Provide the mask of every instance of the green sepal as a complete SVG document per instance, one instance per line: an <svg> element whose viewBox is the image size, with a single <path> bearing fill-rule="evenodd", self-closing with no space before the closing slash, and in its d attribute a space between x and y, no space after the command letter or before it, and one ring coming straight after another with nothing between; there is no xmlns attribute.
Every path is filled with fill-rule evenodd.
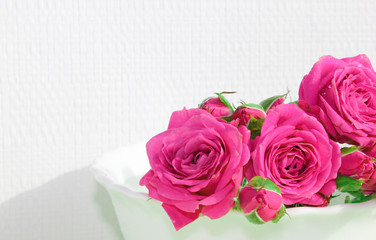
<svg viewBox="0 0 376 240"><path fill-rule="evenodd" d="M266 179L265 184L263 188L264 189L275 192L281 195L281 191L279 187L273 182L269 179Z"/></svg>
<svg viewBox="0 0 376 240"><path fill-rule="evenodd" d="M354 152L360 149L360 147L358 146L351 146L349 147L345 147L341 148L341 155L343 156Z"/></svg>
<svg viewBox="0 0 376 240"><path fill-rule="evenodd" d="M281 207L280 211L279 211L274 219L272 219L273 224L274 223L276 223L285 215L286 211L286 208L284 204L282 204Z"/></svg>
<svg viewBox="0 0 376 240"><path fill-rule="evenodd" d="M249 181L248 185L253 188L257 190L264 189L275 192L279 194L281 194L281 191L279 187L273 182L270 179L261 177L262 176L255 176Z"/></svg>
<svg viewBox="0 0 376 240"><path fill-rule="evenodd" d="M262 187L263 189L264 184L266 180L266 179L260 176L256 176L252 178L248 183L249 186L257 190L261 189Z"/></svg>
<svg viewBox="0 0 376 240"><path fill-rule="evenodd" d="M283 94L285 95L279 95L273 96L264 100L260 102L260 104L265 110L266 111L270 110L269 109L273 104L275 102L280 98L281 98L285 99L287 94Z"/></svg>
<svg viewBox="0 0 376 240"><path fill-rule="evenodd" d="M242 212L239 201L237 200L239 199L234 199L235 203L235 205L232 209L235 211L237 211Z"/></svg>
<svg viewBox="0 0 376 240"><path fill-rule="evenodd" d="M233 93L235 92L223 92L219 93L215 93L223 104L224 104L231 109L231 112L234 112L234 110L231 104L223 95L224 94L228 94Z"/></svg>
<svg viewBox="0 0 376 240"><path fill-rule="evenodd" d="M246 178L243 178L243 180L241 184L241 188L243 188L247 183L248 182Z"/></svg>
<svg viewBox="0 0 376 240"><path fill-rule="evenodd" d="M251 211L251 213L246 215L245 216L249 222L256 224L263 224L266 222L258 215L257 211L257 207L255 210Z"/></svg>
<svg viewBox="0 0 376 240"><path fill-rule="evenodd" d="M203 100L198 106L198 108L202 108L203 104L209 100L213 98L216 98L212 96L210 97L208 97Z"/></svg>
<svg viewBox="0 0 376 240"><path fill-rule="evenodd" d="M265 120L265 118L259 117L261 118L256 118L252 116L250 116L250 118L249 123L247 127L251 132L251 139L255 139L258 135L259 137L261 133L262 126Z"/></svg>
<svg viewBox="0 0 376 240"><path fill-rule="evenodd" d="M351 177L340 174L338 174L336 181L337 189L341 191L342 192L356 192L360 190L363 181L361 180L357 180Z"/></svg>
<svg viewBox="0 0 376 240"><path fill-rule="evenodd" d="M232 116L228 116L224 117L220 117L220 119L224 120L228 123L231 122L232 118Z"/></svg>
<svg viewBox="0 0 376 240"><path fill-rule="evenodd" d="M244 103L238 108L245 108L243 107L257 109L261 111L266 112L264 108L262 108L264 107L258 104L250 103Z"/></svg>

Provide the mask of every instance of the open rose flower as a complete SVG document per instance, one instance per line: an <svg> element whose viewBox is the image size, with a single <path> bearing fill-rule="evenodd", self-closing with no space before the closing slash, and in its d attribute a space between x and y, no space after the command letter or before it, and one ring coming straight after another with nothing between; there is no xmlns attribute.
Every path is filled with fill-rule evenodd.
<svg viewBox="0 0 376 240"><path fill-rule="evenodd" d="M304 77L299 90L299 106L314 115L321 121L332 138L342 143L346 142L349 143L363 146L367 145L371 139L376 137L376 74L372 67L368 58L364 55L360 55L355 57L341 59L337 59L331 56L324 56L315 64L309 74Z"/></svg>
<svg viewBox="0 0 376 240"><path fill-rule="evenodd" d="M251 157L252 161L252 166L250 170L253 176L260 176L272 180L281 190L284 204L289 205L297 203L316 206L326 206L329 198L336 188L335 179L341 163L341 156L340 149L337 143L329 139L328 135L320 122L314 117L310 116L294 104L282 104L270 110L266 118L261 131L261 135L255 140L254 150Z"/></svg>
<svg viewBox="0 0 376 240"><path fill-rule="evenodd" d="M149 191L149 196L163 202L162 206L168 214L177 230L198 218L201 213L213 219L221 217L227 213L234 205L234 200L243 179L243 167L249 159L250 155L248 147L243 140L243 136L236 127L216 118L206 111L199 109L186 110L173 112L167 130L152 138L147 144L147 152L152 169L141 179L140 184L146 186Z"/></svg>

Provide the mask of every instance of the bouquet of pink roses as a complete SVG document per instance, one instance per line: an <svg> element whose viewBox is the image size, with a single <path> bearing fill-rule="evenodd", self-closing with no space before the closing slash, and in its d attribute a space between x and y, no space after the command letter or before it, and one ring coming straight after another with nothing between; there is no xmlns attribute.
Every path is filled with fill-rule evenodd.
<svg viewBox="0 0 376 240"><path fill-rule="evenodd" d="M243 103L235 109L225 98L226 91L204 100L197 109L183 109L172 114L167 130L150 139L146 146L151 169L141 180L140 184L148 188L150 197L159 200L177 230L181 228L203 215L213 219L220 218L231 210L242 211L249 221L258 224L270 221L277 222L285 213L288 207L309 206L324 207L328 205L336 189L346 194L346 203L367 201L376 197L376 165L374 157L376 156L376 74L366 56L361 55L351 58L337 59L330 56L324 56L315 64L309 74L304 77L299 90L299 100L293 103L285 103L285 95L271 97L258 104L249 104ZM341 148L339 144L347 144Z"/></svg>

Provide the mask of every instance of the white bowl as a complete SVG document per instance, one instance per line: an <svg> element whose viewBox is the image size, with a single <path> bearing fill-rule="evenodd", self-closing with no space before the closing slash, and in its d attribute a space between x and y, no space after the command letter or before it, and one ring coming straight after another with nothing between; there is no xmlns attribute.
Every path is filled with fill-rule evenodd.
<svg viewBox="0 0 376 240"><path fill-rule="evenodd" d="M212 220L206 217L202 217L178 231L175 230L171 221L161 206L160 202L148 197L146 187L139 186L139 180L150 168L145 148L145 142L127 148L123 148L107 154L98 160L92 169L96 179L107 189L111 197L123 235L127 240L138 239L161 239L165 240L172 239L233 239L240 240L245 239L249 240L255 239L259 240L268 239L287 239L291 240L298 239L359 239L363 240L376 239L375 229L376 225L376 200L369 201L361 204L340 204L323 208L304 207L287 209L289 216L284 216L278 224L269 223L262 225L250 224L242 214L232 211L220 219Z"/></svg>

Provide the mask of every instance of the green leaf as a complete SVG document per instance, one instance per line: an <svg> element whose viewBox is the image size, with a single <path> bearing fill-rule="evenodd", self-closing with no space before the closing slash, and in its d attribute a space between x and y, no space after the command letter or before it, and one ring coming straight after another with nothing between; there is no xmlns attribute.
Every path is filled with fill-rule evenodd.
<svg viewBox="0 0 376 240"><path fill-rule="evenodd" d="M350 195L356 198L364 198L362 197L367 196L362 192L348 192Z"/></svg>
<svg viewBox="0 0 376 240"><path fill-rule="evenodd" d="M352 153L356 151L361 147L357 146L352 146L350 147L345 147L341 148L341 152L342 156Z"/></svg>
<svg viewBox="0 0 376 240"><path fill-rule="evenodd" d="M285 214L286 212L286 208L284 204L282 204L281 207L280 211L278 212L276 216L272 221L273 223L277 223Z"/></svg>
<svg viewBox="0 0 376 240"><path fill-rule="evenodd" d="M275 102L280 98L284 98L285 99L287 94L283 94L285 95L279 95L273 96L264 100L260 102L260 104L265 110L266 111L270 110L269 109L273 104Z"/></svg>
<svg viewBox="0 0 376 240"><path fill-rule="evenodd" d="M337 188L337 189L341 191L342 192L355 192L361 190L362 180L357 180L351 177L340 174L339 173L336 180Z"/></svg>
<svg viewBox="0 0 376 240"><path fill-rule="evenodd" d="M370 195L366 195L360 192L357 192L357 197L356 197L348 202L353 203L360 203L371 200L376 198L376 194L374 193ZM354 196L353 193L350 192L350 194ZM358 194L361 193L362 195Z"/></svg>
<svg viewBox="0 0 376 240"><path fill-rule="evenodd" d="M245 216L249 222L256 224L263 224L265 223L264 219L263 221L259 215L258 215L256 210L254 210L249 214L245 215Z"/></svg>

